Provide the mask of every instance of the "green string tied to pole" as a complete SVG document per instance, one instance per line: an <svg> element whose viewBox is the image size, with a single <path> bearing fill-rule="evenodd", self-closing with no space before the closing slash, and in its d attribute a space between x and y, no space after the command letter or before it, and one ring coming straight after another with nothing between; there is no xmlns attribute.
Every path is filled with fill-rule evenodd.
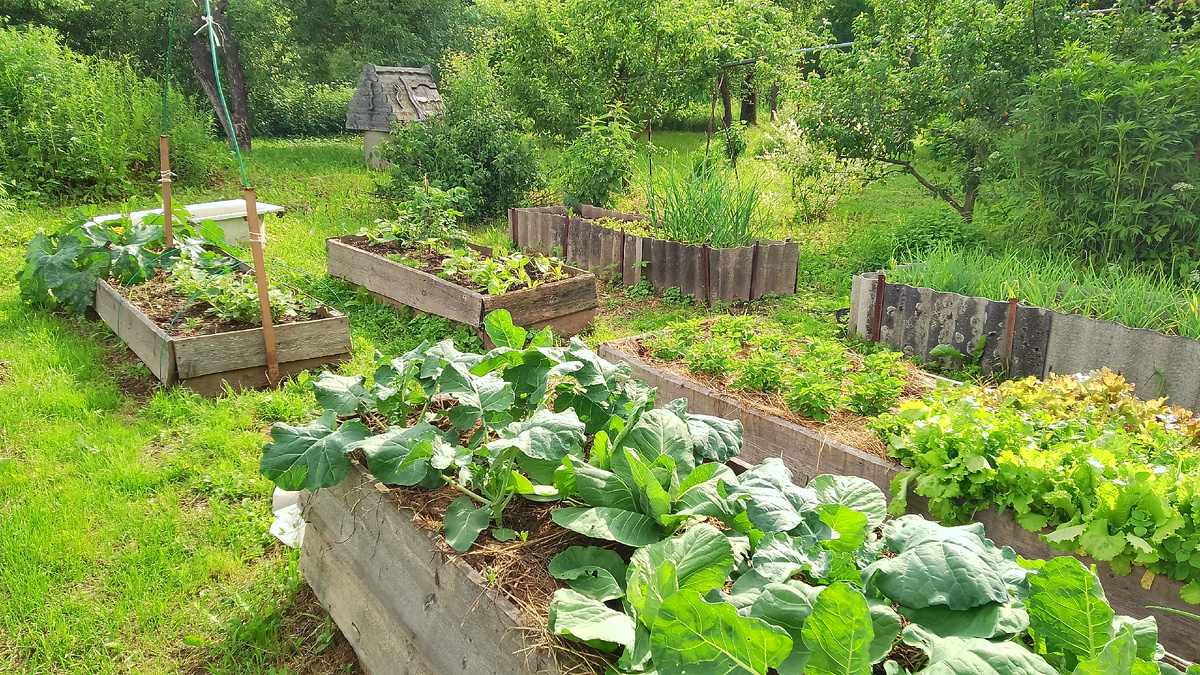
<svg viewBox="0 0 1200 675"><path fill-rule="evenodd" d="M198 33L202 30L207 30L215 80L229 136L233 143L237 157L244 188L249 189L248 180L242 155L221 83L216 50L217 40L214 30L214 20L211 8L211 0L205 0L205 15L201 18L206 24L196 31Z"/></svg>

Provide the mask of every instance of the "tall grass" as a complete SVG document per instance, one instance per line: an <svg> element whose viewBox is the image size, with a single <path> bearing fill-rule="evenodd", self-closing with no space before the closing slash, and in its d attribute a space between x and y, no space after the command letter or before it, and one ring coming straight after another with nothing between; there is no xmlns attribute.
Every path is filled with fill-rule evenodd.
<svg viewBox="0 0 1200 675"><path fill-rule="evenodd" d="M14 197L47 200L76 196L94 200L125 195L158 179L158 137L161 131L162 109L161 83L139 77L129 63L82 57L59 44L57 33L44 27L17 28L0 26L0 169ZM168 101L173 169L182 181L204 182L225 158L210 136L212 117L181 95L173 94Z"/></svg>
<svg viewBox="0 0 1200 675"><path fill-rule="evenodd" d="M687 171L677 169L661 171L647 189L648 210L655 235L665 239L696 245L707 243L714 248L722 248L749 245L758 235L756 223L761 197L757 183L749 179L741 180L730 170L710 165L698 165Z"/></svg>
<svg viewBox="0 0 1200 675"><path fill-rule="evenodd" d="M925 261L894 270L888 274L888 280L1001 301L1015 297L1025 304L1115 321L1127 326L1200 338L1200 295L1195 287L1176 281L1162 273L1139 271L1115 264L1102 267L1082 266L1078 260L1060 252L1031 256L1016 252L994 255L982 251L945 246L932 249Z"/></svg>

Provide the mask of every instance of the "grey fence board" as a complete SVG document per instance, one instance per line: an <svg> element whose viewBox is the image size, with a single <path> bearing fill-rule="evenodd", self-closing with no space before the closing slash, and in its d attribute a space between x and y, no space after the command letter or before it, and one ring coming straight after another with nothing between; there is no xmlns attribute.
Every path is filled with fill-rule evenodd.
<svg viewBox="0 0 1200 675"><path fill-rule="evenodd" d="M510 216L511 237L518 246L548 254L559 248L570 262L605 276L619 271L625 284L633 287L645 278L659 292L677 286L683 295L691 295L709 302L740 302L758 299L768 294L787 295L796 293L799 245L792 242L760 241L757 246L716 249L630 234L595 223L592 219L607 218L628 222L645 221L645 216L624 213L583 205L580 210L583 217L570 217L567 228L566 208L544 207L533 209L514 209Z"/></svg>

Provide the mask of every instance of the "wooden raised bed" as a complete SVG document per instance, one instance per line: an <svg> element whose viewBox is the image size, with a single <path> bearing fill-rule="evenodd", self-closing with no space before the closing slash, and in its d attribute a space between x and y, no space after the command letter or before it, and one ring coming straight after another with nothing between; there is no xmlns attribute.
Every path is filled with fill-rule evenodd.
<svg viewBox="0 0 1200 675"><path fill-rule="evenodd" d="M410 675L508 675L562 672L548 651L537 647L546 627L535 625L462 559L439 552L439 535L414 523L412 510L402 507L392 493L356 464L339 486L304 494L301 501L306 527L300 562L302 574L355 650L364 668L372 674L403 673Z"/></svg>
<svg viewBox="0 0 1200 675"><path fill-rule="evenodd" d="M235 390L267 386L266 353L261 327L206 335L183 337L169 335L102 279L97 284L95 309L108 326L142 361L159 380L168 385L177 383L203 395L220 395L226 382ZM281 378L294 375L303 370L349 360L351 349L348 317L322 304L319 319L274 325Z"/></svg>
<svg viewBox="0 0 1200 675"><path fill-rule="evenodd" d="M631 377L658 388L657 401L662 404L677 398L687 398L689 412L743 421L744 445L740 458L754 465L768 457L780 457L794 474L798 485L820 474L838 474L859 476L872 481L890 498L890 481L904 469L893 460L873 455L794 423L746 405L736 399L652 366L611 343L601 343L598 353L601 358L614 362L624 361L631 367ZM1159 641L1174 655L1193 662L1200 661L1200 641L1195 640L1200 631L1193 620L1166 612L1145 610L1146 605L1166 606L1196 613L1197 608L1182 601L1179 594L1182 584L1159 575L1152 578L1149 589L1142 586L1146 569L1135 566L1131 575L1118 576L1106 562L1075 555L1087 564L1095 564L1107 596L1115 611L1136 617L1154 614L1159 626ZM975 520L984 524L988 537L1001 546L1009 546L1026 558L1046 558L1070 554L1052 549L1038 537L993 508L976 514ZM920 507L920 498L911 496L908 510L928 517L928 513Z"/></svg>
<svg viewBox="0 0 1200 675"><path fill-rule="evenodd" d="M798 277L799 246L796 242L756 241L753 245L730 248L713 248L631 234L595 223L594 219L609 218L625 222L645 221L646 217L583 205L580 217L571 216L565 207L547 207L510 210L510 237L517 246L548 254L557 250L565 259L601 275L611 276L619 272L624 285L635 286L645 278L659 293L673 286L709 304L719 301L729 303L756 300L768 294L791 295L795 293Z"/></svg>
<svg viewBox="0 0 1200 675"><path fill-rule="evenodd" d="M329 274L363 287L382 300L398 307L406 306L481 329L483 318L493 310L504 309L509 310L514 325L529 328L551 326L556 333L573 336L588 326L596 313L598 305L595 276L583 270L567 267L570 278L495 296L481 294L457 284L351 245L365 241L365 237L348 235L326 239ZM470 246L484 255L491 255L491 250L484 247Z"/></svg>

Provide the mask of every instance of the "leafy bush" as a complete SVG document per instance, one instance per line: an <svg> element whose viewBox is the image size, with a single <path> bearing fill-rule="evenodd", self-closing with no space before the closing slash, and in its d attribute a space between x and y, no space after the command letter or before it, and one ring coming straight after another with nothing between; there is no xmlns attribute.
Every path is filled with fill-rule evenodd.
<svg viewBox="0 0 1200 675"><path fill-rule="evenodd" d="M495 78L484 60L458 56L448 62L442 88L448 110L443 117L395 127L382 150L382 158L391 163L390 180L380 187L389 199L407 199L413 184L421 184L426 180L443 190L462 186L468 193L462 205L465 216L475 219L498 215L519 203L526 194L541 184L537 154L524 132L525 123L497 98Z"/></svg>
<svg viewBox="0 0 1200 675"><path fill-rule="evenodd" d="M324 84L311 84L300 81L281 81L273 78L265 81L262 86L250 88L249 95L255 133L268 136L315 136L344 133L347 110L355 89L354 85Z"/></svg>
<svg viewBox="0 0 1200 675"><path fill-rule="evenodd" d="M984 508L1012 509L1019 524L1035 533L1052 527L1042 538L1056 550L1081 550L1121 571L1136 563L1185 583L1184 598L1200 604L1200 496L1200 422L1188 411L1164 405L1163 400L1139 401L1123 378L1106 370L1086 376L1059 376L1041 383L1034 378L1007 382L994 389L936 390L924 400L902 404L897 414L881 417L874 425L889 444L889 452L909 469L895 480L893 508L902 513L908 492L929 498L929 513L941 519L964 523Z"/></svg>
<svg viewBox="0 0 1200 675"><path fill-rule="evenodd" d="M199 264L195 259L185 256L171 268L171 280L177 293L183 296L210 305L206 312L219 318L251 325L261 325L262 319L256 278L253 273L244 273L232 270L230 265L214 269L211 264ZM315 300L309 296L298 296L290 289L272 280L268 289L268 296L272 317L276 319L283 317L307 319L314 315L317 305Z"/></svg>
<svg viewBox="0 0 1200 675"><path fill-rule="evenodd" d="M397 205L397 218L392 221L378 219L373 227L360 229L359 236L367 236L372 245L384 243L393 243L404 248L411 248L425 242L443 242L453 246L463 246L467 239L467 233L458 227L458 219L464 215L458 210L467 197L466 189L460 187L444 190L434 186L410 185L410 198Z"/></svg>
<svg viewBox="0 0 1200 675"><path fill-rule="evenodd" d="M715 248L733 247L748 245L757 237L760 196L759 187L751 179L739 180L731 170L713 165L701 166L688 170L663 170L646 189L650 223L655 236L678 242L698 245L706 243Z"/></svg>
<svg viewBox="0 0 1200 675"><path fill-rule="evenodd" d="M112 198L154 184L158 177L158 147L162 116L162 91L159 83L140 78L128 63L80 57L58 43L58 35L49 29L0 27L0 163L0 173L14 185L13 192L17 197L48 199L76 195L94 199ZM213 118L181 95L173 92L168 102L173 170L184 183L207 181L215 167L228 159L210 137Z"/></svg>
<svg viewBox="0 0 1200 675"><path fill-rule="evenodd" d="M961 246L975 242L978 238L976 231L956 212L948 208L921 211L901 220L895 232L897 252L912 255L920 255L943 246Z"/></svg>
<svg viewBox="0 0 1200 675"><path fill-rule="evenodd" d="M622 107L616 106L604 116L591 118L580 128L581 134L563 153L563 202L571 208L581 204L590 204L602 208L608 208L612 195L622 193L626 186L635 156L632 127Z"/></svg>
<svg viewBox="0 0 1200 675"><path fill-rule="evenodd" d="M773 132L767 135L762 157L791 178L791 194L795 209L795 220L803 222L826 220L842 198L858 194L862 189L866 176L862 161L840 160L836 154L815 140L792 120L775 126Z"/></svg>
<svg viewBox="0 0 1200 675"><path fill-rule="evenodd" d="M1031 226L1060 244L1131 259L1161 261L1169 265L1181 260L1195 263L1200 257L1196 234L1200 221L1200 162L1196 161L1196 140L1200 135L1200 121L1193 107L1180 102L1200 100L1200 49L1194 47L1180 55L1142 65L1072 46L1062 54L1063 66L1029 78L1029 93L1022 98L1016 117L1027 129L1016 137L1016 151L1027 189L1046 214Z"/></svg>

